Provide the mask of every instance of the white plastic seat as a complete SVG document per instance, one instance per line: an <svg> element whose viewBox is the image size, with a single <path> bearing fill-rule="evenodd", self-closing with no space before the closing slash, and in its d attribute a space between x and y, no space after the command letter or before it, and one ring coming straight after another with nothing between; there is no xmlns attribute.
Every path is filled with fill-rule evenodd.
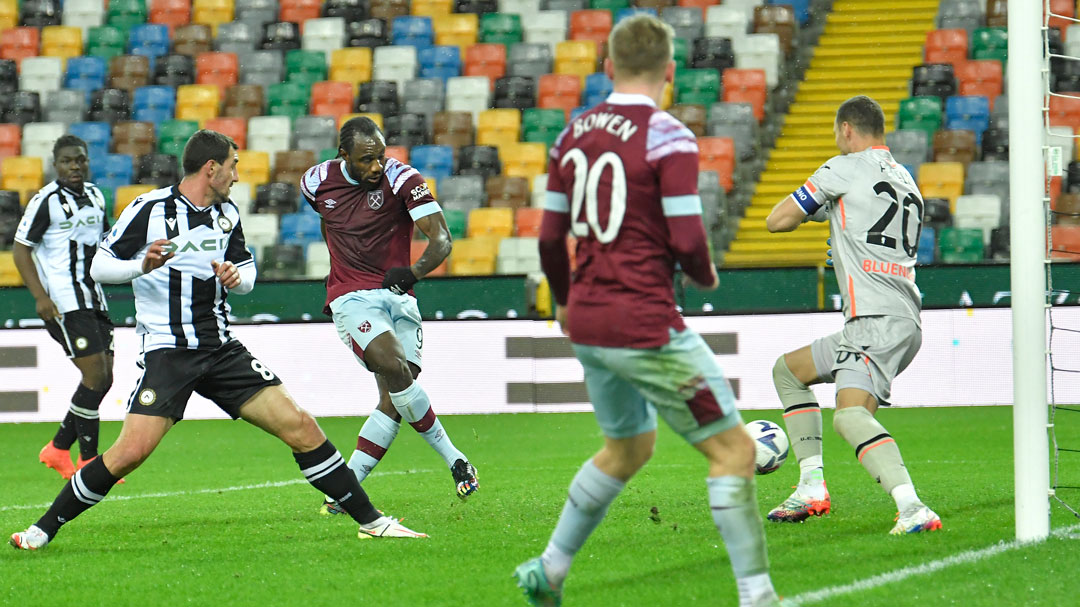
<svg viewBox="0 0 1080 607"><path fill-rule="evenodd" d="M953 216L953 225L957 228L971 228L983 230L985 244L989 244L991 231L999 226L1001 222L1001 201L998 196L989 194L971 194L958 197L956 203L956 209Z"/></svg>
<svg viewBox="0 0 1080 607"><path fill-rule="evenodd" d="M496 273L501 274L527 274L541 271L538 244L538 239L531 237L511 237L500 240L498 253L496 261Z"/></svg>
<svg viewBox="0 0 1080 607"><path fill-rule="evenodd" d="M399 90L403 89L406 82L416 77L418 66L417 51L415 47L407 45L396 45L375 47L373 55L373 80L387 80L396 82Z"/></svg>
<svg viewBox="0 0 1080 607"><path fill-rule="evenodd" d="M247 148L251 150L263 151L268 153L273 164L276 152L290 150L291 120L286 116L257 116L249 119L248 125Z"/></svg>
<svg viewBox="0 0 1080 607"><path fill-rule="evenodd" d="M278 240L279 232L279 216L275 214L252 214L241 220L246 244L256 257L256 262L260 262L264 247L276 245Z"/></svg>
<svg viewBox="0 0 1080 607"><path fill-rule="evenodd" d="M764 33L762 34L749 34L742 38L733 41L736 58L736 67L740 69L763 69L765 73L767 86L772 89L778 85L780 62L783 56L781 49L779 35L772 33Z"/></svg>
<svg viewBox="0 0 1080 607"><path fill-rule="evenodd" d="M556 10L545 10L529 16L522 20L524 42L532 43L545 42L551 45L553 50L556 43L567 40L568 18L566 11Z"/></svg>
<svg viewBox="0 0 1080 607"><path fill-rule="evenodd" d="M346 27L344 18L338 17L330 17L326 18L317 18L305 20L302 38L302 46L303 50L321 51L325 54L328 67L332 51L345 47Z"/></svg>
<svg viewBox="0 0 1080 607"><path fill-rule="evenodd" d="M452 77L448 79L446 93L446 111L467 111L472 113L474 126L477 122L479 113L490 108L490 80L484 76L474 76L472 77Z"/></svg>
<svg viewBox="0 0 1080 607"><path fill-rule="evenodd" d="M543 208L546 195L548 175L545 173L534 177L531 185L530 206L534 208Z"/></svg>
<svg viewBox="0 0 1080 607"><path fill-rule="evenodd" d="M28 57L22 60L19 79L19 90L38 92L43 98L48 92L60 90L63 73L63 61L58 57L38 56L40 57Z"/></svg>
<svg viewBox="0 0 1080 607"><path fill-rule="evenodd" d="M503 13L511 13L520 15L523 17L522 21L525 21L524 17L529 17L541 11L541 0L498 0L498 12Z"/></svg>
<svg viewBox="0 0 1080 607"><path fill-rule="evenodd" d="M63 6L62 25L67 26L80 27L85 41L89 28L103 25L105 18L104 3L100 0L66 0Z"/></svg>
<svg viewBox="0 0 1080 607"><path fill-rule="evenodd" d="M706 11L705 26L705 35L709 37L721 37L730 38L734 41L747 35L748 27L750 22L745 13L738 8L724 4L709 6Z"/></svg>

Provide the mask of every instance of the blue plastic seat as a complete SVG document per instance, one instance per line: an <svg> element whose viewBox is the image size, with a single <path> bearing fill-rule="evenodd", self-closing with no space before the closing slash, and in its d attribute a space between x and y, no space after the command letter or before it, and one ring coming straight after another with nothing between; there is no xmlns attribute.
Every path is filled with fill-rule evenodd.
<svg viewBox="0 0 1080 607"><path fill-rule="evenodd" d="M133 183L134 175L133 159L130 155L122 154L105 154L97 156L91 156L90 163L91 174L95 184L105 187L116 188Z"/></svg>
<svg viewBox="0 0 1080 607"><path fill-rule="evenodd" d="M453 147L446 145L419 145L410 149L410 164L420 172L424 177L437 179L450 176L453 172Z"/></svg>
<svg viewBox="0 0 1080 607"><path fill-rule="evenodd" d="M596 105L605 100L611 92L613 88L613 82L603 73L596 73L586 76L584 89L582 93L583 100L586 107L591 107Z"/></svg>
<svg viewBox="0 0 1080 607"><path fill-rule="evenodd" d="M629 7L620 9L615 14L614 24L616 24L620 21L628 17L641 13L648 14L654 17L659 17L658 11L654 8L648 7Z"/></svg>
<svg viewBox="0 0 1080 607"><path fill-rule="evenodd" d="M793 8L796 19L800 25L805 25L809 19L810 15L810 0L767 0L767 4L789 5Z"/></svg>
<svg viewBox="0 0 1080 607"><path fill-rule="evenodd" d="M586 106L579 106L571 110L570 117L568 123L574 120L590 108Z"/></svg>
<svg viewBox="0 0 1080 607"><path fill-rule="evenodd" d="M169 53L171 42L167 26L160 24L145 24L132 27L129 34L128 47L129 54L147 56L150 61L150 69L154 70L154 62L157 57Z"/></svg>
<svg viewBox="0 0 1080 607"><path fill-rule="evenodd" d="M94 90L105 88L107 68L104 60L100 57L89 56L85 57L73 57L67 60L67 68L62 88L84 91L87 95Z"/></svg>
<svg viewBox="0 0 1080 607"><path fill-rule="evenodd" d="M70 125L68 129L69 133L83 139L87 144L88 148L87 152L91 159L108 154L111 142L111 126L105 122L78 122Z"/></svg>
<svg viewBox="0 0 1080 607"><path fill-rule="evenodd" d="M404 16L394 18L392 22L391 35L391 44L396 45L410 45L420 49L434 45L434 32L431 17L422 17Z"/></svg>
<svg viewBox="0 0 1080 607"><path fill-rule="evenodd" d="M973 131L976 135L977 143L981 144L982 133L989 127L990 115L989 98L982 96L953 96L946 99L945 110L945 129L960 129Z"/></svg>
<svg viewBox="0 0 1080 607"><path fill-rule="evenodd" d="M314 212L301 212L281 215L280 223L280 235L282 244L296 244L305 245L310 242L321 240L321 216ZM310 205L304 204L301 209Z"/></svg>
<svg viewBox="0 0 1080 607"><path fill-rule="evenodd" d="M924 264L933 264L936 260L936 236L935 229L931 227L923 226L920 232L917 253L917 263L921 265Z"/></svg>
<svg viewBox="0 0 1080 607"><path fill-rule="evenodd" d="M445 82L448 78L460 76L462 68L460 49L456 46L433 46L418 49L419 78L439 78Z"/></svg>
<svg viewBox="0 0 1080 607"><path fill-rule="evenodd" d="M156 125L160 123L174 118L175 106L175 88L167 86L146 86L135 89L133 103L133 120L151 122Z"/></svg>

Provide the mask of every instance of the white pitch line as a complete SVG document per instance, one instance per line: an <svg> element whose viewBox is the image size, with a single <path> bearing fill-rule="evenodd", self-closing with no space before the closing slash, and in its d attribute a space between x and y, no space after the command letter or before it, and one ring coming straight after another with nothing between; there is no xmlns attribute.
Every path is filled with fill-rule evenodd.
<svg viewBox="0 0 1080 607"><path fill-rule="evenodd" d="M267 482L254 484L219 488L209 488L197 490L153 493L130 495L120 495L105 498L110 502L155 498L165 498L251 490L256 489L275 488L307 483L306 479L291 479L293 480ZM0 512L19 510L35 510L46 509L51 506L51 502L40 504L29 504L6 506L0 507ZM399 470L397 471L380 471L372 472L368 477L399 475L434 472L433 470Z"/></svg>
<svg viewBox="0 0 1080 607"><path fill-rule="evenodd" d="M885 585L901 581L910 577L933 573L952 566L972 563L996 556L1006 552L1035 545L1042 542L1038 541L1023 542L1015 540L1007 542L1003 541L981 549L965 551L945 558L916 566L906 567L842 585L832 586L799 594L786 600L784 604L796 607L818 603L834 597L869 590ZM1080 530L1080 524L1056 529L1050 533L1055 537L1077 538L1074 534Z"/></svg>

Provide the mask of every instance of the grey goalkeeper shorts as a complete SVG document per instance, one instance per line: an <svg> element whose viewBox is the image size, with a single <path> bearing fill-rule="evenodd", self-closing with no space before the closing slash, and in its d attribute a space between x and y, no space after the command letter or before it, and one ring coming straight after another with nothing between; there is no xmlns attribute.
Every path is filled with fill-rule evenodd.
<svg viewBox="0 0 1080 607"><path fill-rule="evenodd" d="M842 331L816 340L810 345L816 369L821 381L836 384L836 389L857 388L873 394L881 405L888 406L891 393L891 384L894 378L908 366L920 349L922 338L920 326L911 319L895 316L864 316L851 319L846 322Z"/></svg>

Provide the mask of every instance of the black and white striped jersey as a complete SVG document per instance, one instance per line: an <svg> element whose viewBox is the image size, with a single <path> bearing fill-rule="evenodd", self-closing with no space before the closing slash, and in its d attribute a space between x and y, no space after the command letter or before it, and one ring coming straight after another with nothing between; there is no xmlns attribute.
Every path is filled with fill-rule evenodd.
<svg viewBox="0 0 1080 607"><path fill-rule="evenodd" d="M143 352L163 348L214 349L234 339L229 330L227 291L217 280L211 262L230 261L239 268L249 265L254 269L254 260L246 247L237 206L230 201L203 208L196 206L180 193L177 185L152 191L137 198L126 208L101 244L101 253L123 260L140 259L152 242L167 238L175 247L174 255L164 266L132 280L136 309L137 332L143 336Z"/></svg>
<svg viewBox="0 0 1080 607"><path fill-rule="evenodd" d="M103 290L90 276L91 263L103 234L109 228L105 208L105 200L100 190L91 183L85 183L83 193L76 193L54 181L41 189L29 202L16 232L15 241L32 248L36 268L42 284L60 313L84 309L108 310Z"/></svg>

